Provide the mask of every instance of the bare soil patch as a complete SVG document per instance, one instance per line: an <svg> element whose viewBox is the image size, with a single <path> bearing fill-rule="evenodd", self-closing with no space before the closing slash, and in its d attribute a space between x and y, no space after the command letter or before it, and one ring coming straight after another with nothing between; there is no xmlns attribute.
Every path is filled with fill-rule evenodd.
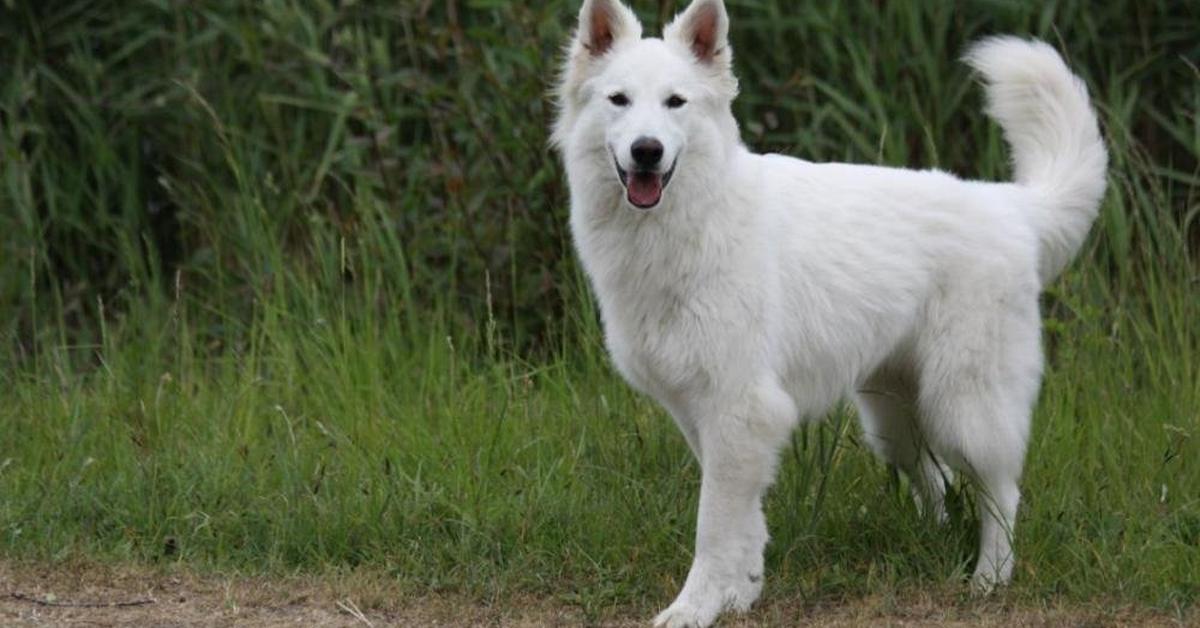
<svg viewBox="0 0 1200 628"><path fill-rule="evenodd" d="M179 568L117 567L84 563L47 566L0 561L0 626L234 626L257 627L302 626L491 626L518 627L595 625L619 627L648 625L648 615L616 614L599 619L589 619L582 610L559 601L525 598L488 602L439 595L413 596L385 575L359 572L273 578L201 575ZM1041 607L1011 604L1001 600L964 600L958 595L934 592L892 596L878 596L833 603L814 603L793 599L771 599L748 615L728 618L719 625L729 627L805 625L823 627L876 626L1167 626L1200 625L1200 615L1193 609L1180 618L1142 608L1054 603Z"/></svg>

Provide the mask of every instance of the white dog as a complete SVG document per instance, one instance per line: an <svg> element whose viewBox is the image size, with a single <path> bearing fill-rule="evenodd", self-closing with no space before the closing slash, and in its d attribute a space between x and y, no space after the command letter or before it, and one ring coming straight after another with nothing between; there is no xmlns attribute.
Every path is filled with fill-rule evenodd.
<svg viewBox="0 0 1200 628"><path fill-rule="evenodd" d="M694 559L681 593L654 623L669 626L708 626L724 609L745 610L760 595L767 532L760 499L773 480L780 451L800 421L821 416L841 397L853 395L871 448L908 475L932 518L942 517L947 465L963 472L979 488L980 548L973 584L984 591L1009 580L1013 566L1011 540L1030 419L1042 372L1038 291L1067 265L1086 235L1105 189L1107 155L1084 86L1044 42L991 38L975 46L965 58L986 80L990 115L1000 123L1014 155L1015 183L965 182L943 172L808 162L784 156L752 154L742 143L730 107L738 88L731 67L727 12L721 0L696 0L666 27L662 38L644 38L634 13L617 0L585 0L558 90L560 112L553 134L569 179L574 242L598 298L612 360L631 385L657 399L675 419L703 470Z"/></svg>

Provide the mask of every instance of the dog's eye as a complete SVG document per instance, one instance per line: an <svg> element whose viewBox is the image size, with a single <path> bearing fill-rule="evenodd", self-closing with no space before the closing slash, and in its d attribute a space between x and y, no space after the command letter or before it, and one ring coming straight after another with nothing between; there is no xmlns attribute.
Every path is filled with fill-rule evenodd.
<svg viewBox="0 0 1200 628"><path fill-rule="evenodd" d="M683 105L687 103L686 99L678 95L671 95L665 102L665 104L668 108L675 109L682 107Z"/></svg>
<svg viewBox="0 0 1200 628"><path fill-rule="evenodd" d="M621 107L629 106L630 102L629 98L624 94L619 92L613 94L608 97L609 101L614 105Z"/></svg>

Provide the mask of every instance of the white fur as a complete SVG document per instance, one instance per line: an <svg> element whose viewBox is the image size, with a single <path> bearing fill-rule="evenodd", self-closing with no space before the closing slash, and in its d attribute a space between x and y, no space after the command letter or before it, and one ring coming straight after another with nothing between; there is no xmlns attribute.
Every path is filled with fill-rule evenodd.
<svg viewBox="0 0 1200 628"><path fill-rule="evenodd" d="M909 474L928 512L940 519L948 466L960 470L979 487L981 541L973 584L984 591L1011 578L1011 539L1031 412L1042 374L1037 294L1069 261L1086 235L1104 190L1107 158L1084 87L1048 45L1011 38L989 38L966 56L987 82L989 110L1014 148L1016 183L965 182L945 173L842 164L818 164L778 155L753 155L741 142L729 107L738 87L732 74L725 8L719 0L697 0L665 30L665 39L642 39L635 15L616 0L585 0L559 89L560 113L553 137L566 166L571 192L571 225L576 245L599 302L612 361L630 384L658 400L673 416L700 464L703 473L693 565L680 595L654 622L666 626L709 626L723 610L745 610L759 596L767 531L759 501L775 476L778 454L800 421L822 417L841 397L856 399L867 441L877 453ZM677 170L656 207L643 211L628 204L612 159L628 168L631 140L647 135L663 142L665 162L678 158ZM591 46L589 20L601 10L613 25L611 47ZM712 57L700 59L695 51L696 25L717 39ZM661 104L671 94L686 96L687 104L674 110ZM631 103L616 107L608 97L619 90Z"/></svg>

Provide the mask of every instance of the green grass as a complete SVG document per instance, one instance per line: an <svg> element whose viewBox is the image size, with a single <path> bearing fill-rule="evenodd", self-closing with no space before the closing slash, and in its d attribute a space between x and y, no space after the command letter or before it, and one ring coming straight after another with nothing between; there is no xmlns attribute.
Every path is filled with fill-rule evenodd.
<svg viewBox="0 0 1200 628"><path fill-rule="evenodd" d="M479 2L436 5L211 2L199 5L146 1L115 8L89 3L0 2L0 256L0 557L49 561L88 558L272 573L361 567L389 571L416 592L457 591L481 597L520 592L553 597L597 613L665 604L681 583L690 560L699 471L665 413L627 388L607 365L594 309L568 248L562 175L544 140L551 112L546 94L575 6ZM827 7L762 0L730 3L742 91L737 112L750 145L814 158L940 167L968 176L1004 178L1007 158L998 131L981 115L979 91L955 59L968 41L992 31L1040 35L1061 47L1092 88L1112 153L1110 190L1088 246L1045 297L1047 366L1023 488L1013 598L1146 605L1177 613L1200 598L1200 196L1199 9L1181 2L843 3ZM957 582L969 574L975 545L970 490L954 491L949 526L933 530L919 518L900 481L866 452L850 409L797 433L769 502L768 594L830 599ZM650 31L672 10L638 3Z"/></svg>

